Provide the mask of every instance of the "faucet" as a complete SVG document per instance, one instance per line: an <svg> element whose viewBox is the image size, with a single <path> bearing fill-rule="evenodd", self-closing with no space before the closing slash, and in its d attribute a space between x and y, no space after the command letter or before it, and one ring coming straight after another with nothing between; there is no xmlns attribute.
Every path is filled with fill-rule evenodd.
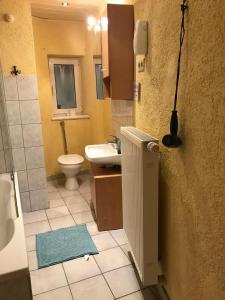
<svg viewBox="0 0 225 300"><path fill-rule="evenodd" d="M107 141L107 143L112 143L117 144L117 142L119 138L117 136L113 135L110 136L112 136L112 140Z"/></svg>
<svg viewBox="0 0 225 300"><path fill-rule="evenodd" d="M115 144L115 148L116 148L118 154L121 154L121 142L120 138L116 137L118 136L112 135L112 140L107 142L107 143L111 143Z"/></svg>

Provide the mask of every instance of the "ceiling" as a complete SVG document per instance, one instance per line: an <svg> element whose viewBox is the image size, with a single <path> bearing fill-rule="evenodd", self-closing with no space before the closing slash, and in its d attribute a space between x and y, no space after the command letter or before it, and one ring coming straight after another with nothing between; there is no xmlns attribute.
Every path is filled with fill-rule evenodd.
<svg viewBox="0 0 225 300"><path fill-rule="evenodd" d="M88 15L96 15L99 11L106 1L104 0L67 0L70 5L65 7L61 5L64 0L30 0L31 6L32 15L41 18L50 19L73 20L81 20L79 21L85 20Z"/></svg>

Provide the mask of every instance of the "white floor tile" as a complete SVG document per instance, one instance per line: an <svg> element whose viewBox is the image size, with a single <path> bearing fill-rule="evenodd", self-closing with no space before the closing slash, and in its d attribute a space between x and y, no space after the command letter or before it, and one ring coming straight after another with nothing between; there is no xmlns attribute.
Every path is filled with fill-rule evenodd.
<svg viewBox="0 0 225 300"><path fill-rule="evenodd" d="M75 214L73 214L73 217L76 223L78 224L82 224L94 221L91 211L89 210L90 211L86 211Z"/></svg>
<svg viewBox="0 0 225 300"><path fill-rule="evenodd" d="M27 251L32 251L36 250L36 239L35 235L30 236L26 237L26 245Z"/></svg>
<svg viewBox="0 0 225 300"><path fill-rule="evenodd" d="M132 266L130 265L125 267L118 269L112 271L104 274L105 277L115 297L118 298L137 291L141 289L140 288L134 271Z"/></svg>
<svg viewBox="0 0 225 300"><path fill-rule="evenodd" d="M57 192L57 189L52 182L48 183L50 182L47 182L47 188L48 192Z"/></svg>
<svg viewBox="0 0 225 300"><path fill-rule="evenodd" d="M49 208L53 208L61 206L65 206L65 202L60 198L60 199L53 200L49 200L48 202L49 204Z"/></svg>
<svg viewBox="0 0 225 300"><path fill-rule="evenodd" d="M40 210L36 211L27 213L23 213L23 218L24 224L32 223L42 221L47 220L47 217L44 210Z"/></svg>
<svg viewBox="0 0 225 300"><path fill-rule="evenodd" d="M46 232L51 230L49 225L48 221L40 221L42 222L38 222L27 224L23 227L25 227L25 234L26 236L33 235L40 233Z"/></svg>
<svg viewBox="0 0 225 300"><path fill-rule="evenodd" d="M103 273L118 268L131 264L127 257L122 250L118 247L116 248L114 248L100 252L99 254L95 255L95 259L96 259L98 265Z"/></svg>
<svg viewBox="0 0 225 300"><path fill-rule="evenodd" d="M67 207L65 206L59 206L61 207L57 207L49 209L46 210L46 213L49 219L56 218L68 215L70 214Z"/></svg>
<svg viewBox="0 0 225 300"><path fill-rule="evenodd" d="M128 252L130 251L130 247L129 244L124 244L120 246L124 253L129 257Z"/></svg>
<svg viewBox="0 0 225 300"><path fill-rule="evenodd" d="M31 272L31 279L33 295L36 295L42 293L64 286L68 285L67 284L66 278L61 264L37 270Z"/></svg>
<svg viewBox="0 0 225 300"><path fill-rule="evenodd" d="M72 199L68 200L68 198L64 198L67 206L71 214L74 214L79 213L85 211L89 211L90 209L90 208L86 202L83 198L77 199L75 200L77 201L72 201Z"/></svg>
<svg viewBox="0 0 225 300"><path fill-rule="evenodd" d="M91 189L90 188L90 182L89 181L85 181L85 182L81 184L79 188L79 192L82 194L90 193Z"/></svg>
<svg viewBox="0 0 225 300"><path fill-rule="evenodd" d="M29 270L32 271L37 269L38 268L37 261L36 251L32 251L27 253L28 257Z"/></svg>
<svg viewBox="0 0 225 300"><path fill-rule="evenodd" d="M109 288L102 275L98 276L96 276L92 278L87 279L71 285L71 289L74 299L79 300L113 300L114 298Z"/></svg>
<svg viewBox="0 0 225 300"><path fill-rule="evenodd" d="M73 283L78 281L92 277L101 273L95 261L94 260L91 256L87 262L83 257L66 262L63 263L63 264L67 278L69 283Z"/></svg>
<svg viewBox="0 0 225 300"><path fill-rule="evenodd" d="M83 204L81 203L86 202L80 193L77 192L77 194L72 196L66 197L64 197L64 200L65 202L68 206L76 204L81 204L79 203Z"/></svg>
<svg viewBox="0 0 225 300"><path fill-rule="evenodd" d="M75 223L71 215L66 215L68 216L65 216L57 218L50 219L49 222L52 229L52 230L56 230L56 229L69 227L75 225Z"/></svg>
<svg viewBox="0 0 225 300"><path fill-rule="evenodd" d="M108 232L104 232L106 233L99 234L92 237L93 240L98 250L100 251L119 246L117 244L112 237Z"/></svg>
<svg viewBox="0 0 225 300"><path fill-rule="evenodd" d="M87 193L82 193L83 198L90 204L91 202L91 193L89 192Z"/></svg>
<svg viewBox="0 0 225 300"><path fill-rule="evenodd" d="M104 231L100 232L99 230L98 232L98 228L95 222L91 222L86 224L87 226L88 232L89 230L90 235L95 235L106 232Z"/></svg>
<svg viewBox="0 0 225 300"><path fill-rule="evenodd" d="M125 233L124 229L121 229L117 230L113 230L109 232L111 233L113 237L119 245L127 244L128 242L127 237Z"/></svg>
<svg viewBox="0 0 225 300"><path fill-rule="evenodd" d="M67 287L58 288L58 289L47 292L33 297L33 300L73 300L69 287L65 286Z"/></svg>
<svg viewBox="0 0 225 300"><path fill-rule="evenodd" d="M67 190L63 187L61 187L57 188L58 191L61 196L61 197L65 198L63 197L68 197L80 195L78 194L80 193L76 190Z"/></svg>
<svg viewBox="0 0 225 300"><path fill-rule="evenodd" d="M58 190L52 192L48 192L48 200L54 200L61 199L61 197L59 193L56 191Z"/></svg>
<svg viewBox="0 0 225 300"><path fill-rule="evenodd" d="M131 294L121 298L119 299L123 300L157 300L157 298L149 291L151 290L146 289L145 290L139 291Z"/></svg>

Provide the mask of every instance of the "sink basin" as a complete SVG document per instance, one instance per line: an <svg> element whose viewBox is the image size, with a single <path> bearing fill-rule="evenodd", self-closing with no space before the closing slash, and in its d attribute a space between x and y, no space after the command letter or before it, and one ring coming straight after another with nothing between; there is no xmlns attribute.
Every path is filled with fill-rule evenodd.
<svg viewBox="0 0 225 300"><path fill-rule="evenodd" d="M91 145L87 145L85 148L85 155L87 160L91 162L102 164L109 164L120 165L121 163L121 154L119 154L117 153L116 144L110 143L106 143L108 144L101 144Z"/></svg>

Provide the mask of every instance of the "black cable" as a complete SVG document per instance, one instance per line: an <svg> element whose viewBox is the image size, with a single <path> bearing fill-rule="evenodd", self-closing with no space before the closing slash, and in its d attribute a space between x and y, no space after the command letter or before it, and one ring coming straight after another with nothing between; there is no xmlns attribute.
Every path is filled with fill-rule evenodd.
<svg viewBox="0 0 225 300"><path fill-rule="evenodd" d="M179 138L177 134L178 130L178 120L176 108L177 102L178 91L180 74L180 65L181 61L182 47L184 39L185 33L184 19L185 11L188 7L186 4L186 0L183 0L183 4L181 4L182 17L181 21L180 34L180 42L178 59L177 66L176 86L175 93L174 101L174 105L171 116L170 125L170 134L165 135L162 139L162 143L167 147L175 148L180 146L182 143L181 139Z"/></svg>
<svg viewBox="0 0 225 300"><path fill-rule="evenodd" d="M185 34L184 18L185 10L187 9L186 0L183 0L183 4L181 5L182 17L181 25L180 36L180 42L179 53L177 67L176 87L175 93L174 104L174 110L176 110L177 99L178 93L179 82L180 72L180 64L181 60L182 48L183 43Z"/></svg>

